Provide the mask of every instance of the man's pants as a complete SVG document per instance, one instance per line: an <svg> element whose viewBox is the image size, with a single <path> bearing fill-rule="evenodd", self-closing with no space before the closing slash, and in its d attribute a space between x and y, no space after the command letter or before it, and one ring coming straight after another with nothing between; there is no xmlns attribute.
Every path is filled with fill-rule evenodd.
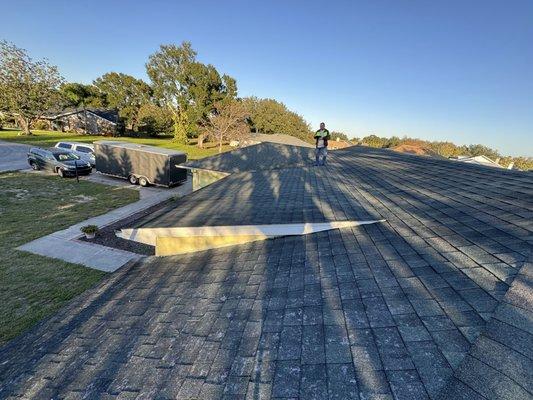
<svg viewBox="0 0 533 400"><path fill-rule="evenodd" d="M323 148L316 148L315 153L316 151L316 164L317 166L326 164L327 150L327 148L325 147L321 147Z"/></svg>

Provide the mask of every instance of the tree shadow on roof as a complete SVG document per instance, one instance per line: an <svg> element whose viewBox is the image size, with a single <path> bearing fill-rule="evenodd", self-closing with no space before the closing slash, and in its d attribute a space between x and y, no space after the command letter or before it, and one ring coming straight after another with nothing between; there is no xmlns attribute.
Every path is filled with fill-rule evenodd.
<svg viewBox="0 0 533 400"><path fill-rule="evenodd" d="M299 166L309 166L313 164L314 160L314 149L296 146L271 143L261 143L254 145L198 160L187 163L187 166L205 169L232 173L241 172L263 170L269 170Z"/></svg>
<svg viewBox="0 0 533 400"><path fill-rule="evenodd" d="M118 272L56 315L0 350L0 357L8 362L0 366L4 394L30 392L52 397L72 391L89 396L130 393L153 398L236 397L246 392L252 397L325 397L329 394L349 397L410 393L411 398L436 397L456 371L506 291L515 270L522 265L530 248L530 229L519 223L531 211L531 200L526 195L533 185L518 174L502 182L497 175L477 169L456 170L449 164L428 164L380 151L338 150L326 168L292 168L235 174L177 202L166 213L182 226L194 224L207 225L298 222L357 218L363 216L386 217L387 223L302 236L281 238L166 258L152 258ZM164 213L145 223L161 223Z"/></svg>

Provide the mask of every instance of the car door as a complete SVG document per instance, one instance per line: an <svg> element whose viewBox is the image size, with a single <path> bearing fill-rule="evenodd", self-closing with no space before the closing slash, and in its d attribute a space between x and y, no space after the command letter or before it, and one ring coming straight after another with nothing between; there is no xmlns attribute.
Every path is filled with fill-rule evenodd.
<svg viewBox="0 0 533 400"><path fill-rule="evenodd" d="M36 150L34 153L34 158L36 163L40 169L42 169L46 167L45 152L41 150Z"/></svg>
<svg viewBox="0 0 533 400"><path fill-rule="evenodd" d="M44 166L43 168L53 171L55 170L56 162L56 160L51 152L44 152Z"/></svg>

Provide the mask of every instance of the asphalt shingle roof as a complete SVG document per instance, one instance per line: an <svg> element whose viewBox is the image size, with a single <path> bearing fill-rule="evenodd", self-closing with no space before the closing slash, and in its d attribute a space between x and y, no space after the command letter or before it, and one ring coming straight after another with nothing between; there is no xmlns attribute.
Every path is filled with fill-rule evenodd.
<svg viewBox="0 0 533 400"><path fill-rule="evenodd" d="M50 319L0 349L0 396L131 398L217 398L490 399L530 399L533 341L531 294L533 223L533 175L363 148L352 148L331 153L328 167L295 166L291 161L275 170L259 171L252 164L208 187L137 223L141 226L180 226L299 222L352 219L385 218L385 223L294 237L287 237L178 256L146 259L112 275Z"/></svg>
<svg viewBox="0 0 533 400"><path fill-rule="evenodd" d="M284 134L262 134L252 134L251 139L259 142L276 143L296 146L313 148L316 147L312 144L296 137L290 135Z"/></svg>
<svg viewBox="0 0 533 400"><path fill-rule="evenodd" d="M249 146L224 153L215 156L193 161L185 164L192 167L231 173L247 171L266 170L270 170L289 167L290 166L299 166L312 165L314 161L314 149L310 148L273 143L260 143L258 144Z"/></svg>

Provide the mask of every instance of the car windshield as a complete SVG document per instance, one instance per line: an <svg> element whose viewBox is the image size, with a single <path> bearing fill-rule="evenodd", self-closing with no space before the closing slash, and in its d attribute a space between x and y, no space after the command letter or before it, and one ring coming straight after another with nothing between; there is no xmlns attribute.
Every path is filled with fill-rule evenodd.
<svg viewBox="0 0 533 400"><path fill-rule="evenodd" d="M93 153L93 150L87 147L77 147L77 149L76 150L83 153Z"/></svg>
<svg viewBox="0 0 533 400"><path fill-rule="evenodd" d="M55 159L58 161L66 161L77 160L81 159L76 155L71 153L61 153L59 154L54 154Z"/></svg>

